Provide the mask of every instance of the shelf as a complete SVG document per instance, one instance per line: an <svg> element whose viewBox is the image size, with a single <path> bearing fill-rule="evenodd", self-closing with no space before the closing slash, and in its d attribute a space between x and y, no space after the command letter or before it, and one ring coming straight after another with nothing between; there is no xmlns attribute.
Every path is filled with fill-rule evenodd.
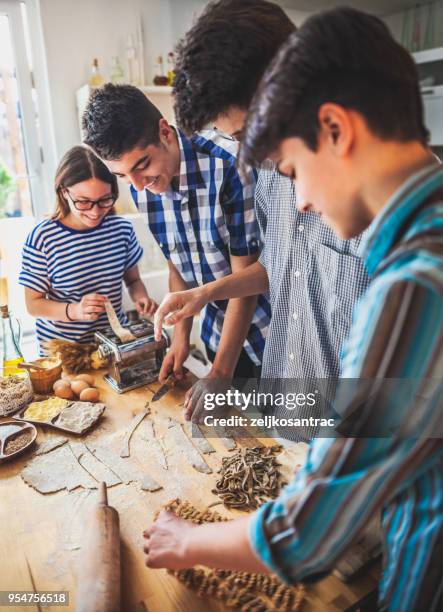
<svg viewBox="0 0 443 612"><path fill-rule="evenodd" d="M440 48L435 48L412 53L412 55L416 63L419 64L426 63L443 60L443 47L438 47Z"/></svg>
<svg viewBox="0 0 443 612"><path fill-rule="evenodd" d="M152 85L154 86L140 86L139 89L141 89L144 93L151 94L172 94L173 87L169 86L156 86Z"/></svg>
<svg viewBox="0 0 443 612"><path fill-rule="evenodd" d="M439 85L421 86L421 92L423 96L429 96L441 98L443 99L443 85L439 84Z"/></svg>

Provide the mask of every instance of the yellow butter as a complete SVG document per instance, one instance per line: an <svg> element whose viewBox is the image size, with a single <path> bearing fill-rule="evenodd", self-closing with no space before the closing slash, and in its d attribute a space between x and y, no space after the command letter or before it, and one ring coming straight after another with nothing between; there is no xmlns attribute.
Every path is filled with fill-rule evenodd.
<svg viewBox="0 0 443 612"><path fill-rule="evenodd" d="M22 418L39 421L49 421L60 413L62 409L66 407L70 402L61 398L49 398L49 399L37 402L31 402L25 412Z"/></svg>

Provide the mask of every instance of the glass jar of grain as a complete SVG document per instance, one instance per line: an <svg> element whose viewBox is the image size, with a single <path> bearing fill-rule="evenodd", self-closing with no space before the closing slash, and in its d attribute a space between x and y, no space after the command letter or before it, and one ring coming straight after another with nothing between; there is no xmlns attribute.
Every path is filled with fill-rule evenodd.
<svg viewBox="0 0 443 612"><path fill-rule="evenodd" d="M5 416L14 413L27 406L33 397L33 389L28 372L24 370L18 374L14 373L11 368L4 368L0 367L0 416Z"/></svg>

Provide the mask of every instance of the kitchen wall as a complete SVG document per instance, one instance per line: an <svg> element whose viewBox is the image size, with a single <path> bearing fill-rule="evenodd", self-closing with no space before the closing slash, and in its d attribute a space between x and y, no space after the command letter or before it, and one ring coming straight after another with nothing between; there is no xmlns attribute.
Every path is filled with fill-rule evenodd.
<svg viewBox="0 0 443 612"><path fill-rule="evenodd" d="M205 0L112 0L39 0L40 10L48 70L57 154L58 159L70 147L79 141L79 133L75 97L76 90L88 81L92 59L97 57L103 75L109 78L111 57L115 55L124 61L127 35L136 31L138 17L143 21L147 85L152 83L154 58L161 53L164 58L189 28L208 2ZM299 26L308 13L287 9L288 16Z"/></svg>
<svg viewBox="0 0 443 612"><path fill-rule="evenodd" d="M191 26L194 21L202 11L207 3L207 0L169 0L171 8L171 22L172 36L175 41L182 37ZM290 9L283 7L285 11L293 22L297 25L301 25L304 20L311 13Z"/></svg>
<svg viewBox="0 0 443 612"><path fill-rule="evenodd" d="M178 40L189 28L195 19L202 11L208 0L169 0L171 8L171 26L172 36L174 40ZM405 11L384 15L382 18L388 26L397 40L401 41ZM434 21L434 40L435 46L443 46L443 2L435 6ZM285 2L281 0L280 4L293 22L298 26L312 13L293 9L284 6ZM422 15L422 35L426 26L426 21L428 6L420 8ZM367 0L367 5L366 10L370 12L371 8L370 0ZM412 17L413 9L409 9ZM335 4L339 5L340 1Z"/></svg>
<svg viewBox="0 0 443 612"><path fill-rule="evenodd" d="M171 12L171 31L174 41L178 41L183 35L192 25L194 21L202 11L207 3L205 0L169 0Z"/></svg>
<svg viewBox="0 0 443 612"><path fill-rule="evenodd" d="M79 133L75 97L76 90L86 82L89 76L92 59L97 56L104 77L109 77L111 57L115 55L124 60L127 35L136 31L137 19L141 17L144 27L145 58L147 83L152 83L154 57L161 54L165 57L179 39L188 29L207 4L206 0L110 0L39 0L47 61L54 122L57 157L79 140ZM386 22L397 39L401 39L404 13L397 13L384 18ZM435 22L435 40L443 45L443 2L437 10ZM284 8L296 25L300 25L310 13Z"/></svg>
<svg viewBox="0 0 443 612"><path fill-rule="evenodd" d="M408 11L402 11L385 16L383 19L390 29L394 37L403 44L402 36L404 27L406 13L408 16L410 29L412 30L414 26L413 23L417 14L420 21L419 27L421 40L424 41L427 27L430 7L429 2L421 7L408 9ZM443 2L440 2L434 5L432 10L431 19L433 26L433 47L439 47L443 46Z"/></svg>
<svg viewBox="0 0 443 612"><path fill-rule="evenodd" d="M117 55L121 61L125 59L125 48L127 35L136 32L137 18L142 17L144 29L145 58L152 58L150 62L146 61L147 77L152 80L153 69L152 60L155 56L161 54L165 56L172 46L170 11L169 2L164 0L85 0L40 0L40 9L47 61L54 122L57 153L59 158L66 149L79 141L79 134L75 98L75 93L78 88L87 82L93 57L97 57L104 77L109 76L111 57Z"/></svg>
<svg viewBox="0 0 443 612"><path fill-rule="evenodd" d="M401 40L402 31L404 14L403 12L398 12L385 16L383 19L386 24L389 28L393 36L400 42Z"/></svg>

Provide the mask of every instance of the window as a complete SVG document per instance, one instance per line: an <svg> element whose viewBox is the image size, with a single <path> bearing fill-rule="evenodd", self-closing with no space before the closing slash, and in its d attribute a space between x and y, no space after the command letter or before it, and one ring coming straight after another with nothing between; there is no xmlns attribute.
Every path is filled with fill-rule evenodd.
<svg viewBox="0 0 443 612"><path fill-rule="evenodd" d="M45 68L45 63L37 0L0 0L0 236L2 292L2 301L7 297L10 308L22 321L25 331L33 326L33 319L26 314L22 287L18 285L21 248L27 234L39 218L46 212L50 182L49 178L54 172L55 158ZM32 31L28 31L28 16L32 26Z"/></svg>
<svg viewBox="0 0 443 612"><path fill-rule="evenodd" d="M25 22L25 11L23 3L6 0L0 0L0 218L16 217L32 215L38 207L37 202L42 198L42 162L38 131L39 120L37 111L35 90L33 86L31 68L29 64L30 53L29 40L26 45Z"/></svg>

